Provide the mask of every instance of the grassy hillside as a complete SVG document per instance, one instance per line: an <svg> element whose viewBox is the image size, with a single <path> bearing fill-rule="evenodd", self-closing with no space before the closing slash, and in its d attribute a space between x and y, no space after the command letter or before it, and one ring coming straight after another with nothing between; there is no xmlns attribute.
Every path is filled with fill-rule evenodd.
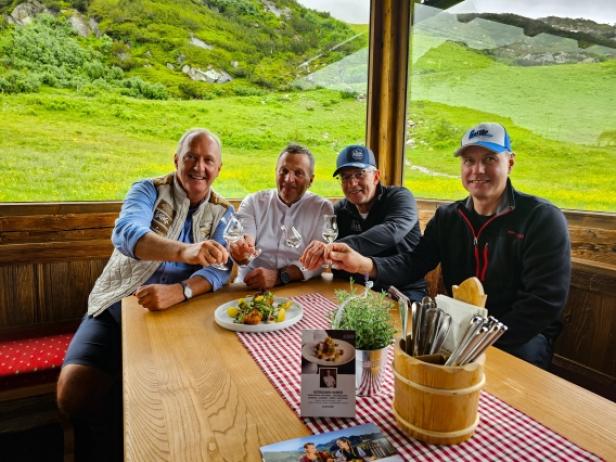
<svg viewBox="0 0 616 462"><path fill-rule="evenodd" d="M0 91L13 93L36 91L43 85L59 88L72 88L83 93L106 93L110 91L153 99L178 98L207 99L223 95L258 94L271 89L287 89L295 79L304 75L306 71L298 65L320 54L312 65L312 69L334 62L363 46L362 40L352 40L326 53L321 53L354 36L356 31L326 14L303 8L293 0L277 0L277 10L271 11L259 0L208 0L201 2L190 0L99 0L71 2L44 0L54 15L38 15L33 24L19 28L0 20L0 52L5 58L0 61ZM81 38L70 29L67 19L76 12L71 7L81 7L87 18L96 19L102 36ZM224 84L192 81L182 70L184 66L227 73L233 80ZM11 12L11 6L1 10Z"/></svg>
<svg viewBox="0 0 616 462"><path fill-rule="evenodd" d="M414 65L411 92L412 100L427 100L454 106L465 107L509 117L516 123L548 138L580 144L597 144L603 131L616 129L616 118L614 111L616 104L616 59L598 63L584 63L547 66L517 66L507 65L496 61L486 54L471 50L457 43L445 42L426 52ZM418 48L423 39L417 36Z"/></svg>
<svg viewBox="0 0 616 462"><path fill-rule="evenodd" d="M367 56L367 25L345 25L324 14L304 9L292 0L276 0L272 11L259 0L234 1L230 0L85 0L75 1L45 0L56 15L41 16L28 27L16 27L0 21L0 188L0 201L60 201L121 199L134 180L165 174L173 168L172 156L178 137L189 127L205 126L220 134L224 144L224 168L215 188L228 197L240 198L255 190L272 187L275 159L280 149L291 141L305 143L317 157L317 180L312 189L323 195L340 195L340 185L331 178L337 151L346 144L364 142L366 100L355 96L365 91ZM483 120L502 121L511 132L518 161L512 175L515 185L524 191L546 197L561 207L616 211L613 165L616 155L616 65L614 61L544 66L518 66L496 58L489 50L480 51L438 37L417 34L414 38L409 131L405 176L407 186L419 197L455 199L465 195L458 178L459 162L451 156L465 129ZM102 36L78 37L67 24L73 6L99 21ZM183 65L228 72L234 80L223 84L193 82L180 70ZM311 84L335 87L300 91L291 85L311 71ZM478 42L488 28L484 21L473 37ZM195 38L212 48L190 44Z"/></svg>

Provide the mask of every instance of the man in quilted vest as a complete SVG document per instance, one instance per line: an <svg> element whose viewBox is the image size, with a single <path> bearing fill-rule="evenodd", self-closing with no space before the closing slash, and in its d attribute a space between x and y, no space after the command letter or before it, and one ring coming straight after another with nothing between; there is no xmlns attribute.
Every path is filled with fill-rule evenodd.
<svg viewBox="0 0 616 462"><path fill-rule="evenodd" d="M91 454L81 454L86 460L122 460L121 387L121 299L133 294L144 308L152 311L168 309L197 295L219 289L229 278L229 258L222 235L225 225L233 211L233 207L210 188L221 170L221 143L217 136L205 129L191 129L180 139L174 159L176 170L167 176L136 182L127 194L113 232L112 239L115 249L89 297L88 310L68 349L57 387L58 407L76 422L76 454L80 457L80 431L90 431L94 439L89 444ZM228 266L223 270L211 265Z"/></svg>

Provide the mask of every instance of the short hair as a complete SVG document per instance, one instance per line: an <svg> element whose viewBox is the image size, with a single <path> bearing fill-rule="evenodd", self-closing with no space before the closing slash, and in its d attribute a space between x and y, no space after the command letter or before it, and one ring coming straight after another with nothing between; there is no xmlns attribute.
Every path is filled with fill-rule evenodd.
<svg viewBox="0 0 616 462"><path fill-rule="evenodd" d="M306 155L309 160L309 165L310 175L313 175L314 173L315 160L313 155L310 150L306 147L302 145L294 143L289 143L279 154L277 161L277 165L282 156L286 153L291 154L297 154Z"/></svg>
<svg viewBox="0 0 616 462"><path fill-rule="evenodd" d="M303 447L304 447L304 449L308 448L306 447L310 445L313 446L314 446L316 445L312 442L309 442L305 443Z"/></svg>
<svg viewBox="0 0 616 462"><path fill-rule="evenodd" d="M218 147L221 159L222 159L222 143L219 137L214 133L207 129L203 128L193 128L186 131L182 136L179 141L177 146L176 153L180 159L183 157L188 150L193 140L201 136L206 136L214 140Z"/></svg>

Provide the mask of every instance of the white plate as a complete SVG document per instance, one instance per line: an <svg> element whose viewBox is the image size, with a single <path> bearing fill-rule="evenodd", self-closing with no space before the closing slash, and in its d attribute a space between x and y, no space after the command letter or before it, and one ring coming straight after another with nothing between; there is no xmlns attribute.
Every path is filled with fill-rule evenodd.
<svg viewBox="0 0 616 462"><path fill-rule="evenodd" d="M337 366L345 364L352 360L354 356L354 350L351 344L342 340L334 338L334 341L338 344L338 348L343 350L342 355L335 361L329 361L317 358L314 354L315 348L318 342L304 344L302 348L302 354L305 359L314 364L326 366Z"/></svg>
<svg viewBox="0 0 616 462"><path fill-rule="evenodd" d="M269 332L284 329L293 325L300 321L303 315L303 311L301 306L295 302L286 310L286 316L284 321L280 322L275 322L261 323L253 325L238 323L234 322L234 319L227 314L227 309L232 306L238 306L240 299L236 299L223 304L216 308L215 313L215 322L220 326L226 329L239 332ZM277 305L290 299L279 297L274 297L274 301ZM248 301L252 297L242 297Z"/></svg>

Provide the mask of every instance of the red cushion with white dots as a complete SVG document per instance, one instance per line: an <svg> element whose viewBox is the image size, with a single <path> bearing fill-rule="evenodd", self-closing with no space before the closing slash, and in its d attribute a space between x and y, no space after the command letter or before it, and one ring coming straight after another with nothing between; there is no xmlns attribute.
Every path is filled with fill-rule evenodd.
<svg viewBox="0 0 616 462"><path fill-rule="evenodd" d="M0 389L8 389L23 386L44 383L55 380L62 365L67 348L73 335L72 333L0 342Z"/></svg>

